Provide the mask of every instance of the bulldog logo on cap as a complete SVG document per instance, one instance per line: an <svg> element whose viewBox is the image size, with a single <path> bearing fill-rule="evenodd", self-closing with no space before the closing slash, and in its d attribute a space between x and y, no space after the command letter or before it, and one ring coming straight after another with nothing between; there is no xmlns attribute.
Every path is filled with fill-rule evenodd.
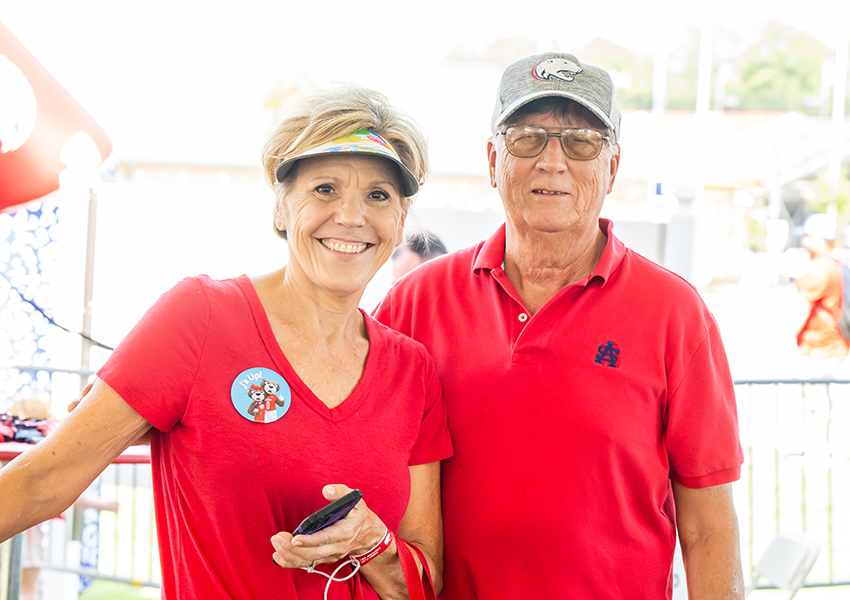
<svg viewBox="0 0 850 600"><path fill-rule="evenodd" d="M560 58L543 60L535 66L532 72L534 78L542 81L553 79L560 79L567 82L572 82L575 78L575 76L581 73L583 69L573 62Z"/></svg>

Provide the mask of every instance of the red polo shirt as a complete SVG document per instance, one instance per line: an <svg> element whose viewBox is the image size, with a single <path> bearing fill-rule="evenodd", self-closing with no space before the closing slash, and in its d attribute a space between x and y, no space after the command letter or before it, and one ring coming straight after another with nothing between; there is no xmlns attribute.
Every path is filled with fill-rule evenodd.
<svg viewBox="0 0 850 600"><path fill-rule="evenodd" d="M691 284L630 250L614 237L610 221L599 221L609 240L600 262L589 277L564 288L531 317L503 270L505 227L484 243L426 263L398 282L376 310L377 319L423 343L434 357L443 387L456 455L443 462L443 502L446 555L444 599L630 598L671 598L675 519L670 480L696 488L732 482L739 477L743 457L739 442L734 391L716 322Z"/></svg>

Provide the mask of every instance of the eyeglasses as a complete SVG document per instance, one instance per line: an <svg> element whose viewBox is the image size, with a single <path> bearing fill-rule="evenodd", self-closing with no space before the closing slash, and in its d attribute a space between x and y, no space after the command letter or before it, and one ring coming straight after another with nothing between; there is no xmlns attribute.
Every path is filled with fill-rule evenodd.
<svg viewBox="0 0 850 600"><path fill-rule="evenodd" d="M511 126L497 134L505 136L506 149L513 155L519 157L535 157L543 151L550 137L559 137L563 151L570 159L582 161L593 160L600 154L604 141L610 139L597 130L585 128L567 128L557 132L549 132L544 127L524 125L525 126Z"/></svg>

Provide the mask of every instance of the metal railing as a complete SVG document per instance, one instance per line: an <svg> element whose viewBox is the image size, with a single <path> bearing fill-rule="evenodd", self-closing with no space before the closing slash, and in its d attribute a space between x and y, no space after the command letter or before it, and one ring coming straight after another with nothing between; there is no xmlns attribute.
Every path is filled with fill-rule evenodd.
<svg viewBox="0 0 850 600"><path fill-rule="evenodd" d="M806 587L850 585L850 380L816 379L788 380L740 380L735 382L742 444L745 456L741 479L733 485L742 537L742 556L745 572L750 572L772 539L780 533L803 532L820 542L820 553L806 581Z"/></svg>
<svg viewBox="0 0 850 600"><path fill-rule="evenodd" d="M112 464L102 473L85 494L118 502L118 512L98 511L93 508L73 508L66 511L63 519L54 519L41 526L45 540L45 563L42 567L42 597L59 598L77 597L68 590L78 590L81 578L101 579L157 588L161 587L161 575L155 529L150 464ZM66 369L42 366L0 365L1 379L7 379L11 372L31 374L34 382L38 373L44 388L55 394L57 388L64 389L60 398L50 398L54 414L63 409L76 392L68 393L68 389L79 390L83 381L94 373L87 369ZM16 600L20 586L20 561L21 535L3 544L0 560L0 600ZM54 381L58 377L72 380ZM44 385L45 375L49 381Z"/></svg>

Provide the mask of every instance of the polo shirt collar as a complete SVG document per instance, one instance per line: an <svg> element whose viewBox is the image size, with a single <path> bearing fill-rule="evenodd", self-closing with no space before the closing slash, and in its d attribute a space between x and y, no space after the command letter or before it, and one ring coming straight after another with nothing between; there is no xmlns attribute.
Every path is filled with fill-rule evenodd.
<svg viewBox="0 0 850 600"><path fill-rule="evenodd" d="M599 261L591 275L583 281L587 284L596 277L602 278L602 286L606 282L611 274L621 263L625 254L625 246L613 233L613 222L608 219L599 218L599 226L608 239L605 249ZM489 239L485 241L473 263L473 273L483 269L489 270L502 269L504 261L506 234L506 225L502 224L499 228Z"/></svg>
<svg viewBox="0 0 850 600"><path fill-rule="evenodd" d="M492 270L501 268L504 262L504 258L506 237L506 224L503 223L491 237L485 241L478 253L473 263L473 272L483 269Z"/></svg>

